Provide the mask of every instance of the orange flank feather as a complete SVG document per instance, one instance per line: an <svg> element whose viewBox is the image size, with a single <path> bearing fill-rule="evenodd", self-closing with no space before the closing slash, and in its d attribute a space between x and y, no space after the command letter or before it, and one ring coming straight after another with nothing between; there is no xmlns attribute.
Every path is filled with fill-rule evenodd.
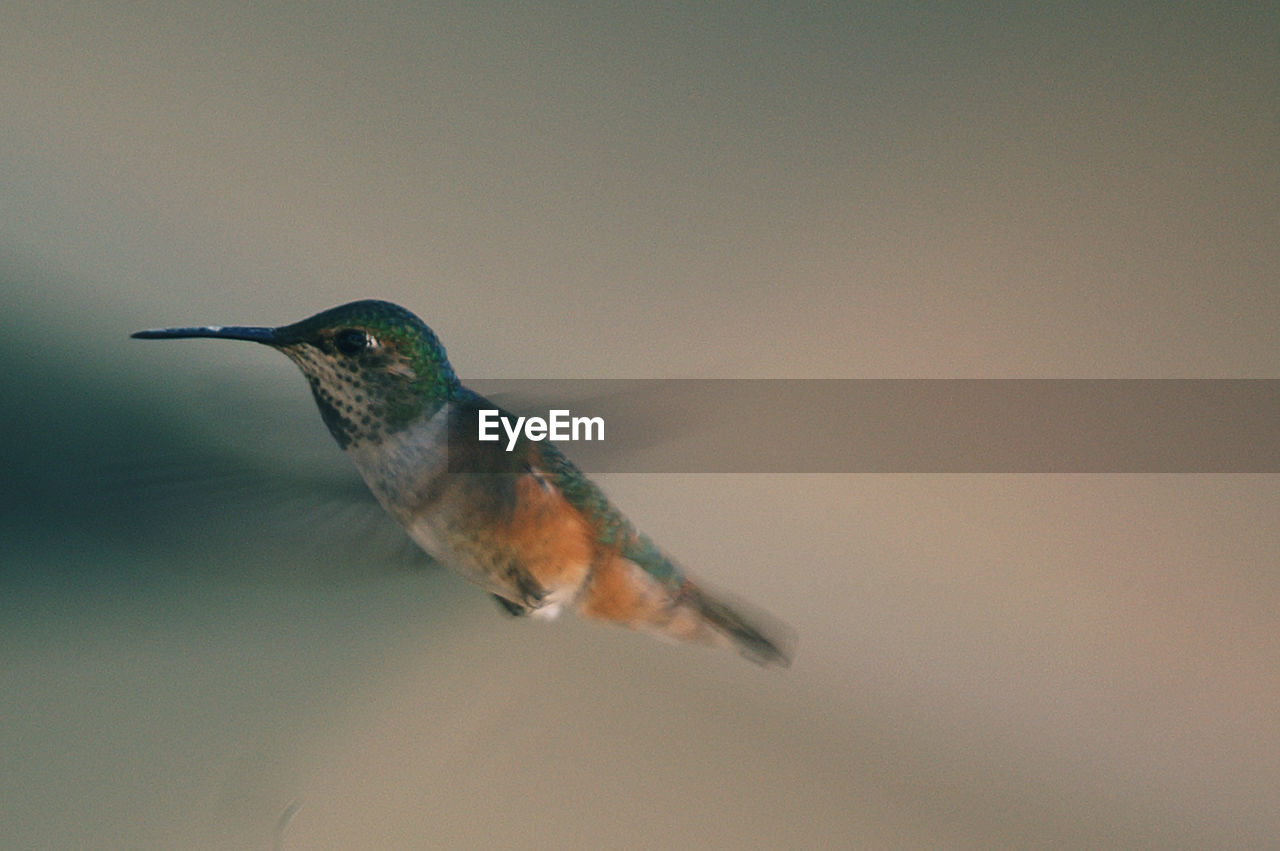
<svg viewBox="0 0 1280 851"><path fill-rule="evenodd" d="M515 503L509 521L503 525L504 548L518 554L521 567L535 584L553 598L573 595L587 577L594 557L593 532L584 516L569 504L559 491L545 487L535 475L517 477L515 484Z"/></svg>

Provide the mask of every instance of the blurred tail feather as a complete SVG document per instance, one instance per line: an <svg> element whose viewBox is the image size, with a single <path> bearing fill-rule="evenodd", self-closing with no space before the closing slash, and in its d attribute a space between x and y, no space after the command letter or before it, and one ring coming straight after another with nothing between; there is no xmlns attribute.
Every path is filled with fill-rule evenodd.
<svg viewBox="0 0 1280 851"><path fill-rule="evenodd" d="M687 593L701 617L715 629L730 640L743 656L762 666L775 665L786 667L790 665L795 643L794 631L769 616L756 612L745 616L742 604L736 603L732 606L720 600L713 599L694 586Z"/></svg>

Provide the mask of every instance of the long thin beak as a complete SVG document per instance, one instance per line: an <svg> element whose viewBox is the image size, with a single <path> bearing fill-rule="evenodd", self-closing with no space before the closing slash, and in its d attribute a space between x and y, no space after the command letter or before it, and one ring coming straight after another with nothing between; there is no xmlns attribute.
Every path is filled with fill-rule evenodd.
<svg viewBox="0 0 1280 851"><path fill-rule="evenodd" d="M145 330L133 333L130 337L142 339L163 339L204 337L251 341L271 345L278 343L278 336L275 328L265 327L233 326L204 326L202 327L192 327Z"/></svg>

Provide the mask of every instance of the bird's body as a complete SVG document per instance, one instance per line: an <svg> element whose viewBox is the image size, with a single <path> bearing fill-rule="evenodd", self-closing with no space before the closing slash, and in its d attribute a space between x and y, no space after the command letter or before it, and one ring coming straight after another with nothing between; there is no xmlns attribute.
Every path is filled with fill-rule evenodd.
<svg viewBox="0 0 1280 851"><path fill-rule="evenodd" d="M223 327L179 328L135 333L144 338L211 337L251 340L278 348L296 363L307 378L327 427L355 464L378 501L428 555L494 595L509 613L553 616L565 608L672 639L734 647L761 664L790 662L782 642L729 606L710 597L617 510L593 482L581 473L554 444L521 437L510 451L500 443L478 441L478 411L498 407L459 383L435 334L411 312L386 302L365 300L332 309L295 324L273 328Z"/></svg>

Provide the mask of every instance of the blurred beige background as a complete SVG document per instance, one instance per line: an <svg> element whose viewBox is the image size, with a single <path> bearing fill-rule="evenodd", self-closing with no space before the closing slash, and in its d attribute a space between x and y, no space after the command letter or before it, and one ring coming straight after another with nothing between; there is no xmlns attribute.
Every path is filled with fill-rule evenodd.
<svg viewBox="0 0 1280 851"><path fill-rule="evenodd" d="M126 848L718 847L1258 847L1280 835L1279 483L1274 475L837 476L613 475L601 481L629 515L700 577L774 612L800 631L798 662L785 673L576 621L545 625L504 620L482 593L408 555L388 522L369 512L289 362L253 346L131 342L137 328L194 323L281 324L355 297L387 297L419 313L442 337L462 377L1278 377L1280 305L1280 63L1276 12L886 5L608 5L112 3L7 4L0 13L0 366L4 367L0 628L0 846Z"/></svg>

